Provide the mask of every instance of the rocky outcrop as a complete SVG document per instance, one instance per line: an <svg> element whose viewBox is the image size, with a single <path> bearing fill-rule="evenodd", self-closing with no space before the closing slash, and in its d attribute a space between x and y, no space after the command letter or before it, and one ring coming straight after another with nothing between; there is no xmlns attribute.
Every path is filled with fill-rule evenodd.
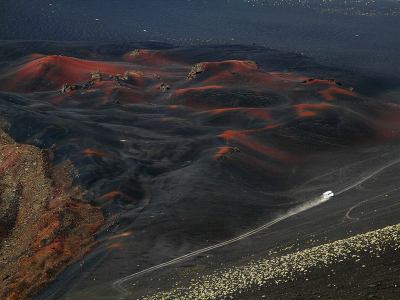
<svg viewBox="0 0 400 300"><path fill-rule="evenodd" d="M73 186L72 176L75 170L69 160L53 167L51 151L40 149L31 145L19 144L10 138L4 131L0 130L0 275L3 281L0 287L0 299L29 299L51 282L67 266L81 258L91 250L96 243L94 236L99 230L104 221L101 211L84 202L83 198L84 192L79 186Z"/></svg>

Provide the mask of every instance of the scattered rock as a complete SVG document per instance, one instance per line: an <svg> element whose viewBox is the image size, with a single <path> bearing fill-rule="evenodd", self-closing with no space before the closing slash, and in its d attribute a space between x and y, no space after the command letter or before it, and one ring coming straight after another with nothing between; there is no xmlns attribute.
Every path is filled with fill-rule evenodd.
<svg viewBox="0 0 400 300"><path fill-rule="evenodd" d="M315 78L313 77L312 77L308 78L308 79L303 81L303 83L305 83L310 82L315 80Z"/></svg>
<svg viewBox="0 0 400 300"><path fill-rule="evenodd" d="M100 71L100 70L96 72L92 72L91 75L91 81L93 82L102 81L102 73Z"/></svg>
<svg viewBox="0 0 400 300"><path fill-rule="evenodd" d="M162 83L161 82L160 88L163 92L169 89L171 89L171 88L168 84Z"/></svg>
<svg viewBox="0 0 400 300"><path fill-rule="evenodd" d="M131 70L129 70L125 72L125 76L134 75L136 74L137 75L145 76L144 75L141 71Z"/></svg>
<svg viewBox="0 0 400 300"><path fill-rule="evenodd" d="M341 83L336 81L334 78L329 78L331 79L325 79L325 81L333 83L337 85L342 86L342 84Z"/></svg>
<svg viewBox="0 0 400 300"><path fill-rule="evenodd" d="M187 77L187 79L192 79L196 77L199 74L203 72L204 72L204 64L202 63L198 63L194 65L193 66Z"/></svg>
<svg viewBox="0 0 400 300"><path fill-rule="evenodd" d="M61 87L60 92L61 94L66 93L70 91L71 91L71 86L70 86L66 83Z"/></svg>
<svg viewBox="0 0 400 300"><path fill-rule="evenodd" d="M245 62L247 64L249 64L253 66L258 69L260 68L259 64L257 62L250 60Z"/></svg>
<svg viewBox="0 0 400 300"><path fill-rule="evenodd" d="M136 49L129 54L131 56L135 56L140 54L140 50L138 49Z"/></svg>

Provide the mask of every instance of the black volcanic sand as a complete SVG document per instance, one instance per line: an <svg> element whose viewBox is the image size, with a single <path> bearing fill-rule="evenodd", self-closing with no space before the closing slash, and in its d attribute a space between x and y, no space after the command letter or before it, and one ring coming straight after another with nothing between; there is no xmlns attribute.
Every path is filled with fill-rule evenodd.
<svg viewBox="0 0 400 300"><path fill-rule="evenodd" d="M397 224L399 211L398 201L399 137L398 81L322 66L310 58L294 53L283 53L262 47L233 45L178 48L165 44L96 44L41 42L5 42L1 48L0 87L2 128L17 142L53 150L55 165L70 160L80 175L73 181L87 190L85 197L87 203L101 208L107 223L96 238L100 244L84 258L65 269L48 289L36 299L135 299L177 286L185 286L223 268L244 266L251 261L293 253ZM216 248L137 276L133 274L239 236L285 215L289 210L290 216L246 238ZM330 190L336 194L332 199L296 214L292 210ZM297 281L274 287L276 293L290 284L294 296L303 292L295 286L301 279L302 273ZM359 276L373 276L379 264L372 262L376 266ZM337 269L346 269L346 265L340 264Z"/></svg>

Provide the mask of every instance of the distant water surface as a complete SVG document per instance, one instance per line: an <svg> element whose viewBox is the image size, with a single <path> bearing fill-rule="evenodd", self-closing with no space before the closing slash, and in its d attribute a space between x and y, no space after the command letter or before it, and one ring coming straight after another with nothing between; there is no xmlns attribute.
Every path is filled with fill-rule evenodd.
<svg viewBox="0 0 400 300"><path fill-rule="evenodd" d="M101 41L126 42L155 40L180 45L235 43L246 44L255 43L286 51L298 51L326 63L362 69L377 75L384 73L397 76L397 70L400 66L397 50L400 46L400 2L384 0L376 1L365 0L359 1L325 1L321 0L281 1L250 1L231 0L201 1L197 0L185 1L168 0L164 1L58 1L22 1L0 3L0 39L26 39L72 41Z"/></svg>

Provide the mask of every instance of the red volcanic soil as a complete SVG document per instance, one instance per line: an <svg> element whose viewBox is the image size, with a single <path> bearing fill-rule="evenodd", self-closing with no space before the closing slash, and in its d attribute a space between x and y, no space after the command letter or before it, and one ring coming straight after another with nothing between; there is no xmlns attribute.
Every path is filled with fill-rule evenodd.
<svg viewBox="0 0 400 300"><path fill-rule="evenodd" d="M24 63L10 72L5 76L1 78L1 83L6 85L6 90L10 91L29 92L47 91L51 90L60 89L62 85L66 83L71 84L90 80L91 73L100 70L106 76L113 74L124 74L130 67L119 63L106 63L56 55L47 56L35 54L29 56L24 59Z"/></svg>
<svg viewBox="0 0 400 300"><path fill-rule="evenodd" d="M197 78L200 79L203 85L216 85L220 84L233 87L239 85L246 85L259 88L266 87L278 90L282 90L289 88L306 79L306 77L297 74L289 73L266 72L260 68L256 62L250 61L228 60L229 61L215 62L203 62L194 66L188 76L189 79Z"/></svg>
<svg viewBox="0 0 400 300"><path fill-rule="evenodd" d="M388 110L376 105L368 110L357 106L356 101L363 101L362 97L351 90L346 89L332 79L326 80L305 77L300 74L280 72L268 72L260 68L256 62L249 60L229 60L218 62L201 62L191 66L168 57L168 51L136 50L123 56L121 62L108 62L92 61L57 55L46 56L38 54L29 55L12 64L0 76L0 89L9 92L25 93L36 99L51 102L59 106L83 105L87 108L94 108L112 103L119 104L135 104L168 105L172 108L183 107L189 112L195 110L203 117L212 121L218 119L222 126L227 119L233 122L239 118L254 121L255 127L244 130L242 126L224 128L216 137L222 137L226 142L225 146L244 148L272 159L288 163L299 163L299 158L287 153L277 145L268 145L268 139L263 138L272 130L280 127L285 128L294 122L324 119L328 116L333 117L346 113L354 113L354 120L360 124L376 131L376 136L380 138L385 130L378 117L378 112ZM87 148L86 156L103 155ZM217 152L216 157L225 157L225 153ZM395 125L399 122L394 118L391 125ZM167 117L161 119L165 122L172 119ZM397 133L389 138L397 138Z"/></svg>
<svg viewBox="0 0 400 300"><path fill-rule="evenodd" d="M371 128L379 138L385 130L380 121L379 111L387 111L386 107L379 107L376 103L369 107L357 105L357 101L365 101L362 97L351 90L346 89L332 79L326 80L305 77L300 74L279 72L268 72L260 68L256 62L249 60L229 60L218 62L201 62L191 66L168 57L168 51L136 50L123 56L121 62L101 62L56 55L46 56L38 54L29 55L10 65L0 76L0 89L9 92L25 93L36 99L51 102L59 106L83 105L87 108L94 108L112 103L119 104L135 104L168 105L172 108L182 106L188 111L201 112L204 118L213 121L218 119L221 125L231 119L233 124L237 119L254 121L254 127L244 130L241 125L225 128L216 136L225 139L227 147L243 147L276 160L288 163L297 163L299 159L278 146L269 144L265 137L271 129L285 128L296 122L316 120L317 125L328 116L332 119L344 113L353 115L354 121L361 127ZM102 155L87 148L85 155ZM397 125L398 121L394 118L390 125ZM397 133L389 138L397 138ZM166 116L163 121L171 120ZM225 153L216 153L218 157Z"/></svg>
<svg viewBox="0 0 400 300"><path fill-rule="evenodd" d="M80 187L72 185L72 178L70 174L74 172L72 165L68 161L53 167L50 152L29 145L19 144L12 140L7 134L0 130L0 198L0 260L1 264L0 275L3 280L0 290L0 299L25 299L30 298L49 284L65 268L72 263L77 261L90 251L96 244L94 236L99 230L104 221L101 210L84 203L83 197L84 193Z"/></svg>
<svg viewBox="0 0 400 300"><path fill-rule="evenodd" d="M111 102L126 103L147 103L175 105L182 105L199 110L207 110L234 107L245 107L250 108L273 107L284 104L288 96L301 102L302 95L307 95L309 103L292 103L297 104L327 105L321 102L346 98L347 99L358 98L357 94L338 85L334 81L313 79L311 80L299 74L292 73L268 72L260 68L256 62L250 61L229 60L220 62L202 62L191 66L169 58L164 51L136 50L122 57L123 62L105 62L85 60L67 56L34 54L26 56L10 65L0 76L0 90L29 94L38 99L61 105L74 103L88 103L97 106ZM317 116L314 111L298 109L299 117ZM268 112L259 110L252 113L270 121L273 119Z"/></svg>

